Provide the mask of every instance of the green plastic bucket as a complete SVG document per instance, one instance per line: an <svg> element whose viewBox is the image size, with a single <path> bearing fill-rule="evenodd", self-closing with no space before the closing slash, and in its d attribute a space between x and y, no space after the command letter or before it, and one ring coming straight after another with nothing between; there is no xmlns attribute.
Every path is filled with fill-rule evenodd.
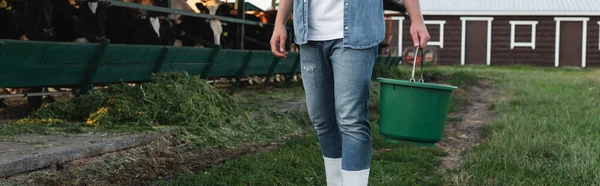
<svg viewBox="0 0 600 186"><path fill-rule="evenodd" d="M413 75L410 81L385 78L377 78L377 81L381 83L380 90L380 132L386 139L386 141L396 143L400 141L405 141L414 142L419 146L433 146L442 139L446 122L452 91L457 89L457 87L428 83L424 83L421 76L421 82L414 81L414 69L416 63L413 63Z"/></svg>

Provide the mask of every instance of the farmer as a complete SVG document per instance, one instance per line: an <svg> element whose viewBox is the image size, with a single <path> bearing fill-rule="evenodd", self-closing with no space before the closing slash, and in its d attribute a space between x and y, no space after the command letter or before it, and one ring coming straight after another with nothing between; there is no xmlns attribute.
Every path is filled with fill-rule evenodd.
<svg viewBox="0 0 600 186"><path fill-rule="evenodd" d="M372 143L370 124L368 120L368 105L371 76L375 59L378 54L378 45L383 41L385 34L383 0L280 0L279 8L274 31L270 42L273 55L282 58L288 57L284 47L287 35L285 27L293 8L294 20L295 43L300 45L300 58L303 83L309 115L317 134L324 161L327 185L360 186L367 186L370 168ZM414 46L424 48L430 38L422 17L418 0L403 0L410 15L411 23L410 32L413 38Z"/></svg>

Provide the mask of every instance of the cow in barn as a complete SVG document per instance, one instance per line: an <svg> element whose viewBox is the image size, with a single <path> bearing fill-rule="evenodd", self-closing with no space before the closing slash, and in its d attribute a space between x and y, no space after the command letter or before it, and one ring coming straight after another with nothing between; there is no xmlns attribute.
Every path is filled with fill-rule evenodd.
<svg viewBox="0 0 600 186"><path fill-rule="evenodd" d="M108 14L107 21L107 37L110 39L111 43L126 44L155 45L173 45L175 38L175 33L171 21L167 18L167 14L158 12L127 8L115 6L110 6L107 10ZM123 0L126 2L141 4L151 6L167 6L166 0Z"/></svg>
<svg viewBox="0 0 600 186"><path fill-rule="evenodd" d="M213 33L213 39L216 45L220 45L221 35L223 32L222 22L216 19L209 19L210 28L212 29ZM201 4L197 4L198 8L204 11L208 11L209 14L214 16L220 7L222 11L225 6L219 6L222 4L220 0L209 0L211 1L207 1L204 5ZM226 14L229 11L225 11Z"/></svg>
<svg viewBox="0 0 600 186"><path fill-rule="evenodd" d="M76 0L54 0L54 14L53 12L54 27L57 31L58 41L75 42L99 42L108 41L112 43L123 44L166 45L172 45L173 41L174 33L171 29L171 24L164 14L149 11L113 6L108 3L95 0L78 1ZM166 6L166 0L122 0L126 2L136 3L153 6L156 1L159 5Z"/></svg>
<svg viewBox="0 0 600 186"><path fill-rule="evenodd" d="M183 16L178 14L171 14L170 17L175 22L178 29L179 37L178 39L182 41L182 46L203 46L220 45L224 48L236 48L238 31L238 23L228 24L224 23L216 19L206 20L208 19L187 16ZM269 11L249 11L245 12L246 20L259 22L263 25L245 25L244 49L255 50L270 50L270 46L268 43L272 34L274 24L277 12L274 10ZM234 3L223 3L219 0L172 0L171 7L175 9L199 13L207 13L213 15L235 18L237 17L237 11L234 10Z"/></svg>
<svg viewBox="0 0 600 186"><path fill-rule="evenodd" d="M175 33L172 29L172 24L170 20L160 17L159 13L150 11L146 17L138 19L134 27L133 38L133 44L148 45L166 45L173 46L175 38Z"/></svg>
<svg viewBox="0 0 600 186"><path fill-rule="evenodd" d="M178 34L178 39L182 42L182 46L211 47L223 45L224 41L225 41L222 35L224 23L217 19L210 19L188 16L173 14L170 18L175 20ZM231 7L222 5L225 5L219 0L207 0L203 1L195 0L172 0L172 8L187 11L212 15L226 16L230 14Z"/></svg>
<svg viewBox="0 0 600 186"><path fill-rule="evenodd" d="M75 21L75 34L78 39L75 41L80 42L102 42L106 40L106 27L107 13L106 9L109 4L101 3L96 0L87 0L89 1L80 2L80 6L77 13L78 13Z"/></svg>

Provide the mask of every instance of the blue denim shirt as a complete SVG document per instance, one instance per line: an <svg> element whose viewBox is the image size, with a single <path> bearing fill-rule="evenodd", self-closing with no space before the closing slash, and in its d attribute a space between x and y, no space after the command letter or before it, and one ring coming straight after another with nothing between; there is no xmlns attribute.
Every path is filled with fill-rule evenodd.
<svg viewBox="0 0 600 186"><path fill-rule="evenodd" d="M344 47L349 47L355 49L360 49L369 48L377 45L382 42L385 36L385 28L383 4L383 0L344 0L344 36L343 41ZM308 21L308 0L294 0L293 7L294 20L293 21L295 38L294 39L295 43L299 45L307 43Z"/></svg>

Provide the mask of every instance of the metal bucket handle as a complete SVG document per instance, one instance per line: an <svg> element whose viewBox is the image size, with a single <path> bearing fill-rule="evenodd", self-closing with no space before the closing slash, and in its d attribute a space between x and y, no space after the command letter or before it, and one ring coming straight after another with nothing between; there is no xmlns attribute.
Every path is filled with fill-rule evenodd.
<svg viewBox="0 0 600 186"><path fill-rule="evenodd" d="M415 46L415 51L413 64L412 75L410 80L408 81L410 82L414 82L416 81L414 77L415 70L418 56L418 54L421 54L421 64L420 62L421 74L420 79L417 81L424 83L423 76L423 69L424 55L422 50L418 50L421 49L417 46L416 48Z"/></svg>

